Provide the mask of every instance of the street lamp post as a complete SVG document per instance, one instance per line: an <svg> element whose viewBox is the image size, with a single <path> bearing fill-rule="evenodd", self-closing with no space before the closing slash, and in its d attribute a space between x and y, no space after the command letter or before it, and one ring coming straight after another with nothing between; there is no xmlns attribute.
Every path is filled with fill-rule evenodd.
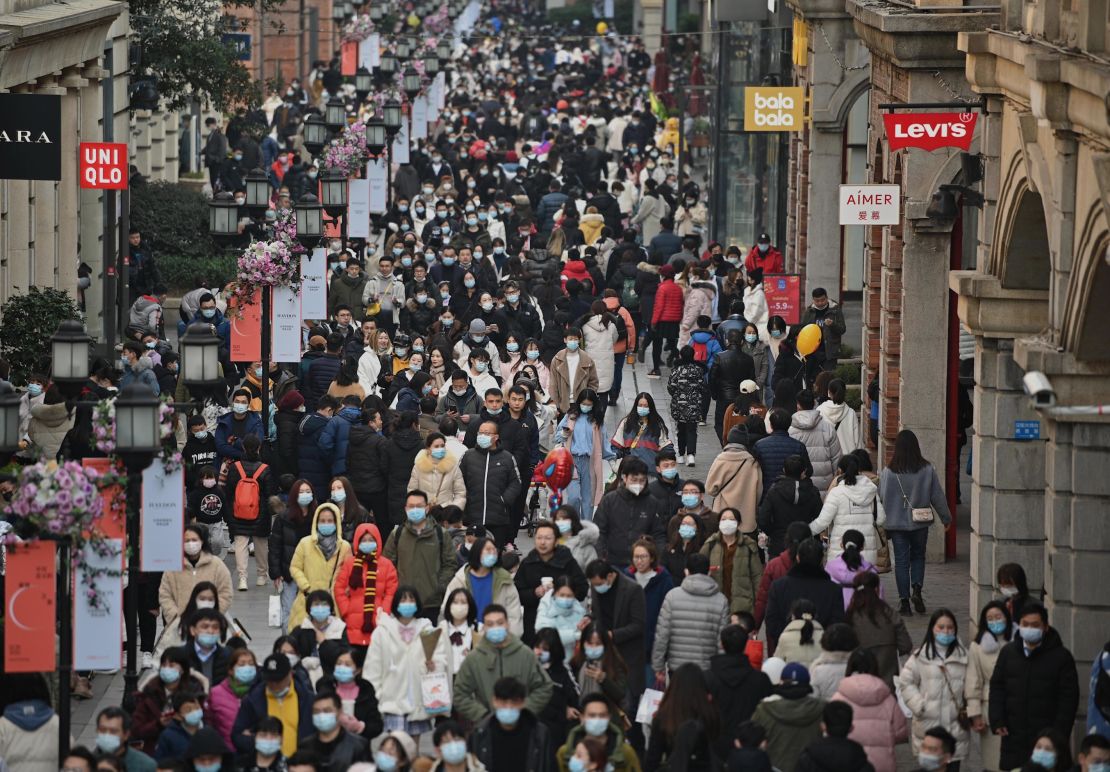
<svg viewBox="0 0 1110 772"><path fill-rule="evenodd" d="M339 218L341 222L341 238L345 248L347 245L348 218L346 213L348 204L348 180L342 173L336 170L329 170L322 176L321 195L323 208L331 218ZM298 234L301 230L301 225L298 219Z"/></svg>
<svg viewBox="0 0 1110 772"><path fill-rule="evenodd" d="M360 103L365 101L373 87L373 77L371 72L364 66L360 66L356 72L355 79L355 90Z"/></svg>
<svg viewBox="0 0 1110 772"><path fill-rule="evenodd" d="M383 105L383 119L388 140L386 144L387 166L387 208L391 206L393 196L392 183L393 142L402 127L403 119L402 106L396 99L392 98Z"/></svg>
<svg viewBox="0 0 1110 772"><path fill-rule="evenodd" d="M309 116L305 119L304 126L304 147L314 156L318 156L329 140L329 127L319 115L314 114Z"/></svg>

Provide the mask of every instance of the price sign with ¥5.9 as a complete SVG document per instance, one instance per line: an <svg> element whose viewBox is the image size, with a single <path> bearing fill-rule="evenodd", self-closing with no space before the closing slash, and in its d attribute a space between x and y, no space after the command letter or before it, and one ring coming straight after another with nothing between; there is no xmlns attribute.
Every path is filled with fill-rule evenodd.
<svg viewBox="0 0 1110 772"><path fill-rule="evenodd" d="M85 189L98 189L121 190L128 188L128 147L126 143L90 143L80 143L79 152L79 168L80 188Z"/></svg>

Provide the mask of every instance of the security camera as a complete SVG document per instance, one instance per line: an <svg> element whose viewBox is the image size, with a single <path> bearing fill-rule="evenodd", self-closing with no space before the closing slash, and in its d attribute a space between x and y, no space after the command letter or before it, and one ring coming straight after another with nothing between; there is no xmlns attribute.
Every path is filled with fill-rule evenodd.
<svg viewBox="0 0 1110 772"><path fill-rule="evenodd" d="M1023 387L1026 394L1030 396L1034 409L1052 408L1056 402L1056 393L1050 381L1044 373L1037 371L1029 371L1023 377Z"/></svg>

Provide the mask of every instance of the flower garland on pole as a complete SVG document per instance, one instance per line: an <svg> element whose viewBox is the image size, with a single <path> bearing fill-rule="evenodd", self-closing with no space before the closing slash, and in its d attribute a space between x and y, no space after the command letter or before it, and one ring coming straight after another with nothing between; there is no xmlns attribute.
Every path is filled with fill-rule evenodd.
<svg viewBox="0 0 1110 772"><path fill-rule="evenodd" d="M305 251L296 238L296 220L294 212L289 209L280 209L272 227L274 236L272 241L253 241L238 258L237 266L238 270L234 296L239 308L254 303L258 289L279 286L298 289L301 283L299 254Z"/></svg>
<svg viewBox="0 0 1110 772"><path fill-rule="evenodd" d="M327 169L340 171L345 177L350 178L363 169L369 161L369 151L367 146L366 125L363 121L358 120L345 127L338 137L327 146L324 152L324 164Z"/></svg>

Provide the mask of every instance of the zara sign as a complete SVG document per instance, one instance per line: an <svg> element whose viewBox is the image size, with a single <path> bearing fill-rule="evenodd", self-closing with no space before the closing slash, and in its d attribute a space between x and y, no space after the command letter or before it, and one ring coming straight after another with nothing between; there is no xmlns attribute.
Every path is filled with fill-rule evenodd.
<svg viewBox="0 0 1110 772"><path fill-rule="evenodd" d="M0 93L0 179L43 180L61 180L61 96L49 95Z"/></svg>

